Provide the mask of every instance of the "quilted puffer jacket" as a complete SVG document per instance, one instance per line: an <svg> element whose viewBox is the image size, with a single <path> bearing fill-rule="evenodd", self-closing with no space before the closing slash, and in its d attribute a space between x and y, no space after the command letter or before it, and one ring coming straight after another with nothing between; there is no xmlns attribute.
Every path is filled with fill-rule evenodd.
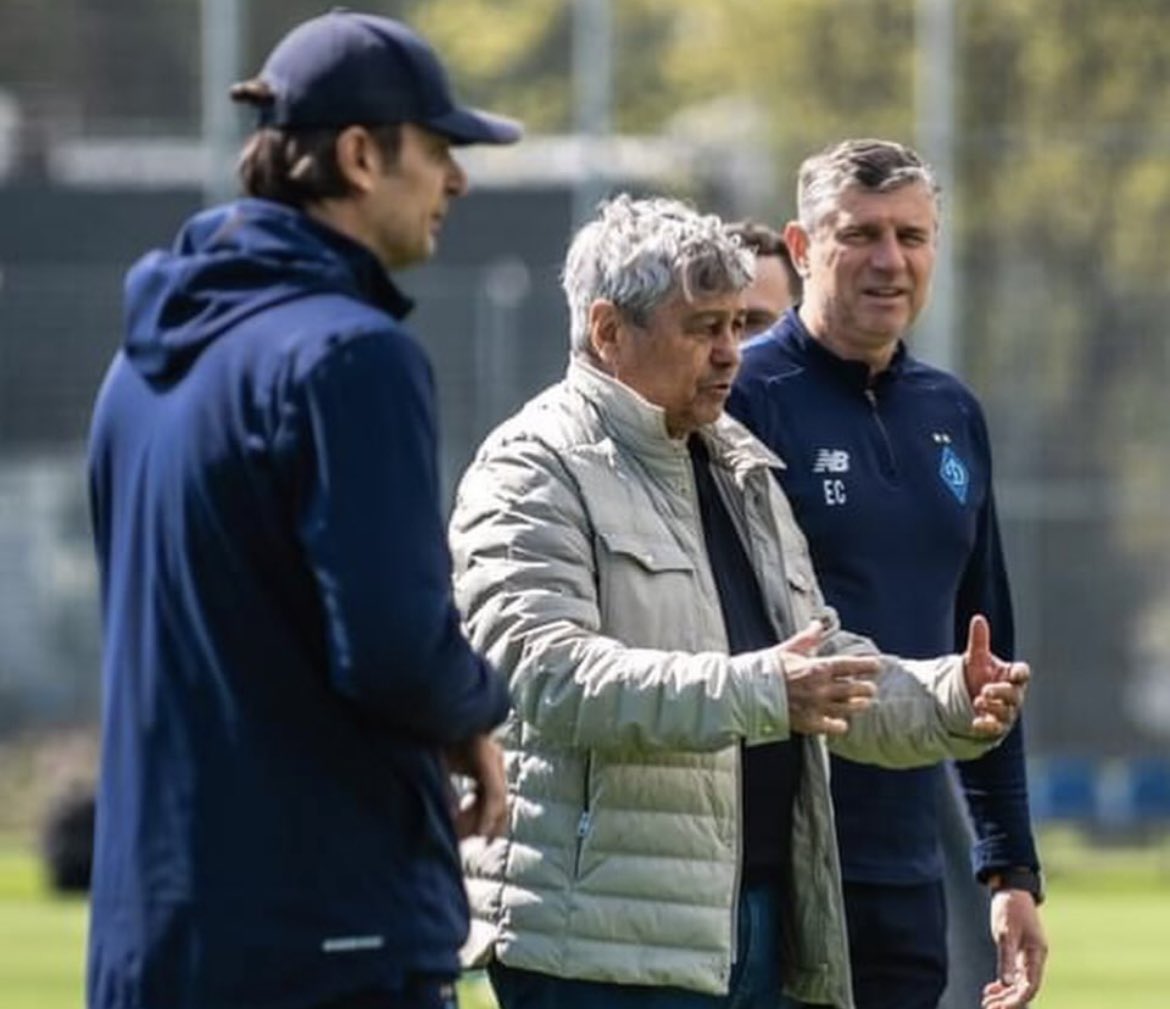
<svg viewBox="0 0 1170 1009"><path fill-rule="evenodd" d="M774 649L729 656L685 442L668 437L661 410L580 359L572 361L565 380L545 391L489 436L461 482L450 529L458 602L473 642L509 679L514 710L503 730L511 808L507 836L488 844L473 840L462 849L474 921L464 960L475 965L494 955L507 965L562 977L726 992L735 952L734 928L741 861L740 746L788 738L789 722L781 665ZM832 621L823 653L877 654L871 642L841 630L820 596L804 538L769 467L782 464L737 422L725 416L703 430L718 486L745 543L780 640L819 615ZM789 994L804 1001L851 1007L849 971L824 737L807 736L793 813L794 884L786 909L783 967ZM967 736L973 715L958 656L915 662L883 657L878 702L830 745L848 758L900 767L980 754L990 744Z"/></svg>

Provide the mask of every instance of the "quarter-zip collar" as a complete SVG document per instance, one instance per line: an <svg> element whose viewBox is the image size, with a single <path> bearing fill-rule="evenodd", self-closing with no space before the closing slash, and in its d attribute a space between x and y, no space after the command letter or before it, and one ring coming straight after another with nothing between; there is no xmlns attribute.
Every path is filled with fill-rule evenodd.
<svg viewBox="0 0 1170 1009"><path fill-rule="evenodd" d="M808 331L795 309L790 309L779 324L778 335L782 337L787 335L792 345L804 359L806 364L861 392L871 390L879 395L882 388L897 380L904 370L907 358L907 349L904 341L900 340L887 367L871 377L869 367L865 362L850 360L841 357L828 348Z"/></svg>

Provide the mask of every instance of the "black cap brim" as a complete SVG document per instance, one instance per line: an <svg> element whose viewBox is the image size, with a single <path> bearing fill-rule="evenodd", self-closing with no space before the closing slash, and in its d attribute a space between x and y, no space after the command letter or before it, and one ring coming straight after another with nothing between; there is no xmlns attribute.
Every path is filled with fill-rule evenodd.
<svg viewBox="0 0 1170 1009"><path fill-rule="evenodd" d="M511 144L519 140L523 133L522 125L514 120L478 110L457 107L444 114L421 121L420 125L447 138L455 145L488 144Z"/></svg>

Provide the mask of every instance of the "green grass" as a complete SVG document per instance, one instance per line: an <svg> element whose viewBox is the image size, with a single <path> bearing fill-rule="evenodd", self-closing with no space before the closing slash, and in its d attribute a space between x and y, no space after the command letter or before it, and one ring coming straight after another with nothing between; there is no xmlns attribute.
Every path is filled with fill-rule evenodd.
<svg viewBox="0 0 1170 1009"><path fill-rule="evenodd" d="M1170 843L1133 847L1090 847L1073 832L1048 832L1041 841L1050 876L1049 899L1043 914L1052 947L1043 994L1034 1005L1054 1009L1099 1009L1103 1006L1127 1009L1164 1009L1170 998L1170 955L1165 948L1170 929ZM27 847L11 841L0 844L0 1004L5 1009L77 1009L82 1003L86 908L83 900L52 897L46 890L37 863ZM486 981L480 975L466 980L461 989L461 1009L489 1009L493 1003Z"/></svg>
<svg viewBox="0 0 1170 1009"><path fill-rule="evenodd" d="M1072 831L1048 831L1040 840L1049 876L1049 899L1043 910L1051 950L1043 993L1035 1005L1064 1009L1086 1009L1105 1006L1123 1009L1164 1009L1170 1002L1170 955L1167 951L1167 938L1170 934L1170 845L1164 837L1158 843L1136 846L1088 845Z"/></svg>
<svg viewBox="0 0 1170 1009"><path fill-rule="evenodd" d="M83 999L87 909L84 897L61 897L50 894L38 864L27 845L0 841L0 1009L80 1009ZM485 976L475 973L461 983L460 1009L494 1009L495 1001Z"/></svg>
<svg viewBox="0 0 1170 1009"><path fill-rule="evenodd" d="M86 926L85 902L78 898L58 898L49 896L35 859L23 849L4 846L0 848L0 988L4 1009L75 1009L82 1004L83 961Z"/></svg>
<svg viewBox="0 0 1170 1009"><path fill-rule="evenodd" d="M1128 1009L1165 1009L1170 998L1170 957L1167 953L1167 935L1170 931L1170 888L1164 884L1159 891L1138 888L1125 893L1092 888L1067 893L1057 888L1052 908L1046 915L1051 951L1044 991L1037 1004L1065 1009L1112 1006Z"/></svg>

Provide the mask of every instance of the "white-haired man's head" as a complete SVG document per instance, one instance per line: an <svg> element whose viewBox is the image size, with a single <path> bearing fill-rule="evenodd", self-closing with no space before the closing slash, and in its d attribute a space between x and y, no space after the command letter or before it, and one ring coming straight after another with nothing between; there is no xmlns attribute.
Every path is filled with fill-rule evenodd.
<svg viewBox="0 0 1170 1009"><path fill-rule="evenodd" d="M733 236L719 217L701 214L679 201L661 198L636 199L623 195L601 206L598 216L579 230L567 255L563 280L571 317L571 350L635 392L648 403L661 409L665 432L672 438L682 438L720 416L738 366L738 344L745 318L743 291L753 278L754 255Z"/></svg>
<svg viewBox="0 0 1170 1009"><path fill-rule="evenodd" d="M577 231L567 255L561 281L569 306L571 352L589 354L589 308L598 298L610 301L635 321L645 319L650 311L677 291L689 298L712 293L744 290L754 277L754 256L728 231L726 223L718 216L700 213L679 200L657 197L638 199L624 193L601 205L597 216Z"/></svg>

